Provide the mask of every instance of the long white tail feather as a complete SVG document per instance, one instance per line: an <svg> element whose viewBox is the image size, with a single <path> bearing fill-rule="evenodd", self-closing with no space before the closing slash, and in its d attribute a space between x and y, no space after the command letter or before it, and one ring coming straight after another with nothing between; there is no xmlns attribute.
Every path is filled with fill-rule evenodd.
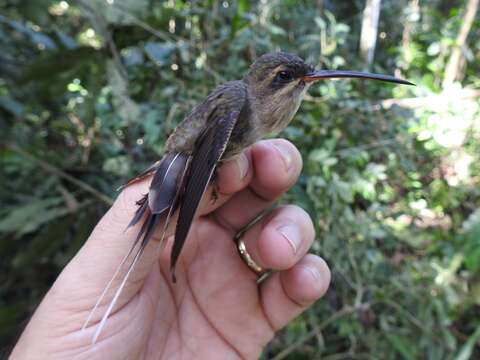
<svg viewBox="0 0 480 360"><path fill-rule="evenodd" d="M160 249L165 245L165 238L168 227L176 209L176 204L180 195L182 185L188 169L191 157L186 158L182 155L178 153L169 155L161 160L166 162L166 168L162 167L161 163L157 165L155 169L161 173L155 173L148 195L142 197L142 203L136 203L140 206L126 230L138 223L143 216L147 213L145 220L132 247L122 260L91 311L82 327L82 330L86 329L90 323L94 314L106 296L114 281L118 278L121 271L136 248L135 256L129 265L125 274L121 282L100 321L96 329L92 340L92 344L96 343L124 288L141 255L160 220L164 219L163 232L158 245ZM166 197L159 197L158 191L164 187L166 185ZM168 183L165 182L169 176L174 176ZM177 187L171 180L176 178ZM175 165L180 158L183 162ZM143 201L147 201L146 205Z"/></svg>
<svg viewBox="0 0 480 360"><path fill-rule="evenodd" d="M167 230L170 220L173 211L173 207L174 206L170 207L169 211L165 220L164 229L163 227L161 238L158 245L157 249L159 248L163 249L164 245L164 241Z"/></svg>
<svg viewBox="0 0 480 360"><path fill-rule="evenodd" d="M118 266L114 274L109 281L95 304L93 308L90 312L81 329L82 331L86 329L90 321L96 310L104 298L111 286L114 280L115 280L119 273L122 267L125 263L131 254L134 248L135 247L132 247L122 260L120 264Z"/></svg>
<svg viewBox="0 0 480 360"><path fill-rule="evenodd" d="M100 322L92 340L92 344L95 344L101 332L105 325L106 321L111 313L122 291L125 286L128 279L139 259L143 249L139 248L130 266L114 296L109 305Z"/></svg>

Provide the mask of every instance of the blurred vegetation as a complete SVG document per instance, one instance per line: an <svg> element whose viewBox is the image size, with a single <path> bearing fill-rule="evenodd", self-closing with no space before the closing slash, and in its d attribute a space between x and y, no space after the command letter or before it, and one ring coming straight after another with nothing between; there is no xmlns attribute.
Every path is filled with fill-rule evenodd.
<svg viewBox="0 0 480 360"><path fill-rule="evenodd" d="M298 203L310 213L318 230L314 251L324 256L332 268L333 281L328 296L278 334L265 351L265 359L479 359L480 355L480 20L478 12L462 43L466 12L477 0L383 0L381 9L375 57L370 70L404 77L416 83L417 87L393 86L377 82L331 81L314 86L291 126L281 134L299 146L306 164L299 182L281 201ZM110 203L117 186L161 156L165 139L188 110L222 81L240 78L254 58L265 52L279 50L297 53L314 65L325 68L366 69L358 49L365 1L216 1L82 0L0 0L0 181L0 348L7 352L41 298L66 263L75 254ZM460 55L458 65L446 82L448 64L454 52Z"/></svg>

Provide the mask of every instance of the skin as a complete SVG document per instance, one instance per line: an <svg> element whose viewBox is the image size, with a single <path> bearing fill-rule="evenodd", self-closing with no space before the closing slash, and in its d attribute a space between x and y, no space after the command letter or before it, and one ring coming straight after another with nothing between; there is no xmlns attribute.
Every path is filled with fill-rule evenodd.
<svg viewBox="0 0 480 360"><path fill-rule="evenodd" d="M314 239L314 231L311 218L297 206L279 206L247 232L243 239L251 256L262 267L278 270L260 285L256 284L257 275L248 268L239 256L232 240L234 234L294 184L301 170L301 158L297 149L289 142L278 139L259 142L219 168L217 182L219 197L214 204L207 195L200 207L200 216L195 220L177 268L177 285L170 282L168 254L171 238L163 252L158 249L158 238L150 243L120 297L118 303L95 345L90 345L97 324L106 308L101 306L92 319L91 325L82 331L81 327L103 289L130 247L138 228L123 232L136 209L135 200L148 189L150 179L134 184L123 191L112 207L100 221L83 247L62 272L37 309L13 351L10 359L240 359L256 359L275 334L325 293L330 281L330 270L321 258L307 253ZM102 304L107 304L113 295L111 291Z"/></svg>

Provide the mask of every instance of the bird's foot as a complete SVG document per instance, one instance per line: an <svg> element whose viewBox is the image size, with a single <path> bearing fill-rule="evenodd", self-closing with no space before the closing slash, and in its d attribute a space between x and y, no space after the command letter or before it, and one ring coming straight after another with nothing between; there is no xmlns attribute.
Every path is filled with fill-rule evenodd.
<svg viewBox="0 0 480 360"><path fill-rule="evenodd" d="M211 196L212 204L215 204L219 198L219 188L216 182L214 181L212 184L212 192Z"/></svg>

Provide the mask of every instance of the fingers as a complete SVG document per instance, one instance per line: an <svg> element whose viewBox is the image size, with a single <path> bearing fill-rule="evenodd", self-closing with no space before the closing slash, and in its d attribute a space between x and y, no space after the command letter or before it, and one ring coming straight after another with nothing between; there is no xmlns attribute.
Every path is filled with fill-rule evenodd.
<svg viewBox="0 0 480 360"><path fill-rule="evenodd" d="M311 220L307 213L302 209L296 206L285 206L275 209L273 212L249 229L242 239L245 244L247 251L256 263L265 269L282 270L290 268L304 257L314 240L314 228Z"/></svg>
<svg viewBox="0 0 480 360"><path fill-rule="evenodd" d="M297 316L314 302L324 295L328 288L330 281L330 271L324 260L317 256L309 254L291 268L287 270L273 274L261 284L260 291L260 297L261 304L272 328L275 332L283 327Z"/></svg>
<svg viewBox="0 0 480 360"><path fill-rule="evenodd" d="M268 320L274 331L279 330L324 294L328 288L330 281L330 272L325 262L317 256L307 253L313 242L315 234L313 224L307 213L299 207L290 205L278 208L260 221L247 231L243 238L247 251L254 261L263 268L278 271L269 276L260 286L260 301ZM252 271L252 277L256 276Z"/></svg>
<svg viewBox="0 0 480 360"><path fill-rule="evenodd" d="M251 162L251 176L249 171L244 179L249 180L248 184L240 191L236 188L237 193L232 196L229 200L215 212L215 217L221 225L230 230L237 231L256 217L259 213L265 209L278 197L285 192L296 182L302 167L302 160L300 154L293 144L283 139L275 139L257 142L247 153L247 157ZM231 172L219 173L218 182L220 189L231 191L234 187L235 179L231 177Z"/></svg>

